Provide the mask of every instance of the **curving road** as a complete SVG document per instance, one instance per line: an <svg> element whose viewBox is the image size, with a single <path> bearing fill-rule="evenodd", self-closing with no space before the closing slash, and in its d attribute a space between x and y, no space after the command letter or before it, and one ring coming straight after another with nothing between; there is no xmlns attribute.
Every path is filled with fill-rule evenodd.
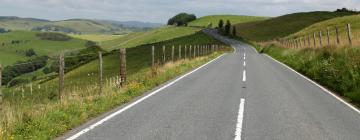
<svg viewBox="0 0 360 140"><path fill-rule="evenodd" d="M360 140L360 112L319 86L267 56L258 53L249 45L217 35L214 31L206 30L205 32L231 45L236 49L236 53L226 54L200 68L167 83L157 88L134 101L101 116L59 138L59 139L100 140L104 139L109 140L232 140L236 139L257 140L271 139L278 140L291 140L295 139L308 140Z"/></svg>

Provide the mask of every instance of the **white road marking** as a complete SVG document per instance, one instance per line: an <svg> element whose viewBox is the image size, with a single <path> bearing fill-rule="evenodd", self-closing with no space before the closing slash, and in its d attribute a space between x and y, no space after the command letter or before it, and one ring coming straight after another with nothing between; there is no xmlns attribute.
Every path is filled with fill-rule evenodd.
<svg viewBox="0 0 360 140"><path fill-rule="evenodd" d="M246 61L244 61L243 64L244 68L246 65Z"/></svg>
<svg viewBox="0 0 360 140"><path fill-rule="evenodd" d="M247 81L246 80L246 70L244 70L243 73L243 82Z"/></svg>
<svg viewBox="0 0 360 140"><path fill-rule="evenodd" d="M244 112L245 99L241 98L240 101L238 116L237 121L235 135L235 139L233 140L241 140L242 126L243 122Z"/></svg>
<svg viewBox="0 0 360 140"><path fill-rule="evenodd" d="M266 54L264 55L271 59L287 68L294 72L308 81L314 84L324 91L332 96L338 100L346 105L359 114L360 114L360 110L359 110L355 107L352 105L348 103L338 96L322 86L314 81L305 76L301 74L295 70L273 58Z"/></svg>
<svg viewBox="0 0 360 140"><path fill-rule="evenodd" d="M234 50L234 53L238 52L237 51L237 49L233 46L232 46Z"/></svg>
<svg viewBox="0 0 360 140"><path fill-rule="evenodd" d="M98 126L109 120L118 115L129 109L139 103L152 96L157 93L174 84L180 80L193 73L211 63L225 55L226 54L222 54L222 55L210 61L209 62L186 74L167 84L160 88L154 91L138 100L115 112L111 114L97 122L84 129L72 136L66 139L67 140L74 140L84 134L88 132Z"/></svg>

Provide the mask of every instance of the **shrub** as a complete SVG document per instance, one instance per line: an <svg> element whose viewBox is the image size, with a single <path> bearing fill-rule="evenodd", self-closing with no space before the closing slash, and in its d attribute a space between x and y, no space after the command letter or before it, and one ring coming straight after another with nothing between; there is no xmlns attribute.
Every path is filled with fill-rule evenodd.
<svg viewBox="0 0 360 140"><path fill-rule="evenodd" d="M59 41L67 41L71 39L72 38L68 36L60 33L49 32L45 32L43 33L37 33L36 36L43 40Z"/></svg>
<svg viewBox="0 0 360 140"><path fill-rule="evenodd" d="M46 65L48 58L47 56L40 56L42 57L37 57L29 60L27 61L20 61L12 65L5 67L3 72L2 75L4 84L7 84L16 77L26 73L32 72L44 67Z"/></svg>
<svg viewBox="0 0 360 140"><path fill-rule="evenodd" d="M25 54L28 58L29 57L36 56L36 54L34 50L32 49L30 49L26 51Z"/></svg>

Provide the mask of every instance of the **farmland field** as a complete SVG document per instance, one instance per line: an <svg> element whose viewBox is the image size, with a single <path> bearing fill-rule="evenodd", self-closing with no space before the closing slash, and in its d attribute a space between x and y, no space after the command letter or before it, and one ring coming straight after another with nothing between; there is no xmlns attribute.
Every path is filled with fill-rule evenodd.
<svg viewBox="0 0 360 140"><path fill-rule="evenodd" d="M7 65L12 64L17 61L21 60L25 60L29 59L25 54L26 50L33 49L38 56L42 55L53 56L57 54L61 51L73 51L85 48L85 40L71 38L71 39L65 41L61 41L45 40L38 37L35 35L39 32L19 31L14 31L6 33L0 34L0 63Z"/></svg>
<svg viewBox="0 0 360 140"><path fill-rule="evenodd" d="M193 34L201 29L190 27L178 27L169 26L165 27L159 28L144 32L139 32L131 33L123 37L101 43L102 47L107 50L111 50L119 48L125 48L134 47L140 45L147 44L164 41L176 38Z"/></svg>
<svg viewBox="0 0 360 140"><path fill-rule="evenodd" d="M196 20L189 23L189 26L198 26L205 27L209 25L210 24L212 24L212 27L217 27L217 25L220 19L224 20L225 23L227 19L228 20L233 24L236 24L253 21L262 20L267 19L267 17L262 17L250 16L232 15L210 15L212 16L207 16L201 17Z"/></svg>

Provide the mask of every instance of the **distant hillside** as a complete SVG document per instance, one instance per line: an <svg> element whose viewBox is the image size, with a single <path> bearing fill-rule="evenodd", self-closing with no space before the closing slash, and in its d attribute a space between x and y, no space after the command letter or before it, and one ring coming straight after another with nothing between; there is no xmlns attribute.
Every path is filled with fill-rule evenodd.
<svg viewBox="0 0 360 140"><path fill-rule="evenodd" d="M0 34L0 64L7 65L13 64L17 61L21 61L31 59L26 54L27 50L33 49L38 56L45 55L49 56L53 56L57 54L61 51L73 51L85 48L86 41L84 40L69 37L65 35L59 36L59 34L55 34L55 36L50 36L49 33L43 33L24 31L11 31L13 32L4 33Z"/></svg>
<svg viewBox="0 0 360 140"><path fill-rule="evenodd" d="M29 30L38 31L50 31L67 33L84 34L120 34L128 32L136 31L140 31L147 30L143 28L153 28L159 26L154 23L145 23L132 21L128 22L106 21L97 20L79 19L73 19L57 21L51 21L47 20L30 18L8 17L0 17L0 28L3 28L13 30L24 30L31 31Z"/></svg>
<svg viewBox="0 0 360 140"><path fill-rule="evenodd" d="M113 24L113 25L129 28L155 28L163 26L165 24L157 23L146 22L134 21L123 21L107 20L95 20L101 23Z"/></svg>
<svg viewBox="0 0 360 140"><path fill-rule="evenodd" d="M219 20L222 19L225 21L229 19L232 24L235 24L247 22L261 20L266 19L266 17L259 17L251 16L233 15L209 15L211 16L206 16L199 18L196 20L189 23L189 26L200 26L204 27L210 25L208 24L212 24L212 27L217 27Z"/></svg>
<svg viewBox="0 0 360 140"><path fill-rule="evenodd" d="M330 12L319 11L315 12L298 13L290 14L266 20L243 23L236 25L237 35L241 37L249 40L260 41L273 40L271 39L281 38L289 35L299 31L315 23L334 18L344 16L351 15L354 13L344 12Z"/></svg>
<svg viewBox="0 0 360 140"><path fill-rule="evenodd" d="M289 36L287 37L295 37L307 35L312 34L315 32L317 33L321 30L324 34L325 36L327 29L327 27L330 31L330 36L335 36L335 27L337 27L339 28L340 36L346 36L345 27L347 24L351 24L351 29L353 33L354 37L360 37L360 36L356 36L360 31L360 15L351 15L353 16L348 16L335 18L317 23L310 26L300 31Z"/></svg>
<svg viewBox="0 0 360 140"><path fill-rule="evenodd" d="M14 30L30 30L35 27L38 26L43 26L47 24L51 21L39 19L28 18L10 17L1 17L0 15L0 28L2 28Z"/></svg>

